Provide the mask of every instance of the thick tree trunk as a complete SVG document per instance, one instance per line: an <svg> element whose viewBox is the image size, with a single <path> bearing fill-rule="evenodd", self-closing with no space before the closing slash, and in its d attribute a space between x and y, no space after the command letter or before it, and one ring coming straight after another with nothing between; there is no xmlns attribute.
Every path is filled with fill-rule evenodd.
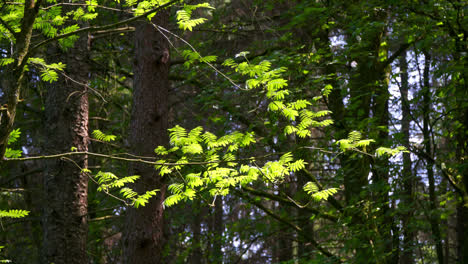
<svg viewBox="0 0 468 264"><path fill-rule="evenodd" d="M136 27L135 38L135 55L134 86L132 116L130 127L130 145L133 154L143 156L154 156L154 149L159 145L168 145L167 133L168 125L168 95L169 83L168 79L169 65L169 48L166 40L151 23L146 23ZM164 244L163 228L164 224L163 213L163 203L165 195L165 186L162 179L153 167L142 164L135 164L131 166L132 175L142 176L132 188L140 193L150 190L159 189L157 197L153 197L144 208L128 208L126 218L123 249L124 263L129 264L138 264L161 263ZM164 27L168 24L168 13L160 10L151 21L155 24Z"/></svg>
<svg viewBox="0 0 468 264"><path fill-rule="evenodd" d="M44 239L43 244L43 263L68 264L87 262L86 244L87 238L87 207L88 179L86 174L82 173L81 169L87 168L87 156L79 156L72 159L56 159L48 162L44 179L44 189L45 205L43 220ZM48 86L48 92L45 105L46 126L45 128L46 134L45 151L51 154L67 152L73 147L80 151L87 151L89 142L88 131L88 97L86 85L80 85L75 82L87 84L89 76L85 38L80 38L74 48L64 54L56 48L55 60L67 63L66 74L75 81L61 77L57 82Z"/></svg>

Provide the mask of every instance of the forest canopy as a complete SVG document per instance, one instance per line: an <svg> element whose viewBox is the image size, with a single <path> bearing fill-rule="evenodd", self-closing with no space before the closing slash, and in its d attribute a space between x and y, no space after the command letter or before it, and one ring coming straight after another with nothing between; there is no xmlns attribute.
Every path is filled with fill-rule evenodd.
<svg viewBox="0 0 468 264"><path fill-rule="evenodd" d="M126 264L171 263L371 263L379 264L454 263L468 264L468 111L467 2L462 0L392 1L342 1L224 0L202 1L181 0L121 1L93 0L85 1L23 0L0 2L0 263L122 263Z"/></svg>

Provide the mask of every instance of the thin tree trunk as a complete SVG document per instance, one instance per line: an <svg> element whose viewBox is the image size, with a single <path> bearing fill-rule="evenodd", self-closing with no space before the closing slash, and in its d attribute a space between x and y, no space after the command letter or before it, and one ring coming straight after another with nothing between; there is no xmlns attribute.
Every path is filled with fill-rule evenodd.
<svg viewBox="0 0 468 264"><path fill-rule="evenodd" d="M33 26L40 9L43 0L32 1L34 0L26 0L24 4L23 17L21 20L20 31L15 38L16 42L15 52L13 55L14 62L8 65L2 75L1 85L5 92L2 109L0 112L0 161L3 159L7 146L9 136L14 124L16 113L16 109L19 101L20 91L24 88L25 80L25 68L27 63L33 30Z"/></svg>
<svg viewBox="0 0 468 264"><path fill-rule="evenodd" d="M457 216L456 226L457 238L457 257L458 263L463 264L468 264L468 252L466 252L466 248L468 248L468 235L467 237L468 229L468 222L465 220L468 219L468 208L461 203L457 204L457 212L456 210Z"/></svg>
<svg viewBox="0 0 468 264"><path fill-rule="evenodd" d="M403 197L402 201L403 213L402 219L403 239L402 255L400 260L401 264L413 264L414 262L413 250L414 246L414 232L411 228L410 225L413 215L412 207L414 203L413 198L413 181L411 160L410 153L403 153L403 169L402 173L403 189ZM410 122L411 118L410 113L410 105L408 99L409 84L408 83L408 65L406 56L406 52L400 59L399 65L400 69L401 86L400 90L401 94L402 114L401 129L403 135L403 145L408 148L410 147Z"/></svg>
<svg viewBox="0 0 468 264"><path fill-rule="evenodd" d="M201 264L203 261L203 257L201 243L201 223L202 219L201 210L201 204L199 198L192 203L192 211L194 216L191 224L192 228L193 235L192 242L192 250L191 259L190 263L197 264Z"/></svg>
<svg viewBox="0 0 468 264"><path fill-rule="evenodd" d="M433 153L431 145L430 133L429 128L429 115L431 100L431 96L429 82L430 61L431 59L429 54L425 52L424 55L425 60L424 67L423 77L424 81L423 104L423 133L425 149L426 153L432 158L426 160L426 165L427 175L429 183L429 188L430 210L431 208L430 217L430 224L436 247L436 251L439 264L443 264L444 257L443 256L443 247L442 243L440 230L438 221L435 215L437 207L437 200L435 190L434 165L432 161Z"/></svg>
<svg viewBox="0 0 468 264"><path fill-rule="evenodd" d="M215 202L214 215L214 224L213 229L214 227L214 232L213 236L214 236L212 251L212 263L222 263L223 258L222 249L223 233L224 229L223 214L223 201L221 196L218 196Z"/></svg>
<svg viewBox="0 0 468 264"><path fill-rule="evenodd" d="M88 178L86 174L82 173L82 169L87 167L87 156L79 156L72 159L56 159L48 162L44 179L44 189L45 205L43 220L43 263L68 264L87 263L86 243L87 239L87 210ZM45 151L52 154L67 152L73 147L80 151L87 151L89 142L88 131L88 113L89 109L87 87L73 82L88 83L89 74L87 61L86 40L83 36L77 41L76 46L65 54L56 47L54 56L57 61L61 61L67 64L66 75L72 77L74 81L64 78L48 86L48 92L45 105L46 126L45 128L46 134Z"/></svg>
<svg viewBox="0 0 468 264"><path fill-rule="evenodd" d="M382 209L377 213L382 220L378 223L377 228L381 237L382 249L387 256L382 258L382 263L393 263L398 262L399 246L397 234L392 235L392 230L396 229L390 206L391 202L389 194L390 187L389 184L389 162L388 158L380 157L373 162L372 167L372 185L375 186L374 201L379 202L375 205ZM379 62L375 62L377 71L376 79L372 103L372 116L376 123L376 126L370 128L370 137L376 140L376 146L388 146L389 136L388 128L390 115L388 101L390 97L389 89L389 85L391 69L389 65L385 67ZM374 45L378 48L376 54L384 58L388 57L387 45L380 45L384 41L384 37L387 33L385 28L380 36L376 37Z"/></svg>
<svg viewBox="0 0 468 264"><path fill-rule="evenodd" d="M464 58L460 58L459 54L466 53L466 34L464 35L465 41L457 41L456 50L458 51L454 54L454 58L458 60L462 59L464 67L461 71L462 77L455 86L456 86L456 103L457 107L462 106L456 115L458 120L461 125L456 134L456 159L460 164L458 170L461 177L460 185L462 190L464 190L463 194L457 207L457 224L456 228L457 232L457 259L459 264L468 264L468 168L467 164L468 142L468 108L466 105L466 99L468 96L468 73L466 69L468 66L468 58L465 54Z"/></svg>
<svg viewBox="0 0 468 264"><path fill-rule="evenodd" d="M135 36L135 61L132 117L130 127L130 145L133 154L141 156L154 156L154 149L159 145L168 145L167 133L168 125L168 97L169 83L168 79L169 67L169 49L167 41L151 23L145 23L136 27ZM132 188L140 193L150 190L159 189L157 196L152 198L144 208L128 208L126 216L123 250L124 264L140 264L161 263L165 239L163 233L164 228L163 203L165 196L165 185L162 178L153 167L143 164L134 164L131 168L131 174L142 176ZM169 15L166 11L161 11L152 18L152 23L163 27L167 27Z"/></svg>

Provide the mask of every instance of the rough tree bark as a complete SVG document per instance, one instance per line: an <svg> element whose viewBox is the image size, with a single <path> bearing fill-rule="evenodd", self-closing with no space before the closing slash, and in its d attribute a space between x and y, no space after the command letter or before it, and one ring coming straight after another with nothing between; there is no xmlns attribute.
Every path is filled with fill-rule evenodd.
<svg viewBox="0 0 468 264"><path fill-rule="evenodd" d="M87 209L88 179L86 174L82 173L81 168L87 168L87 156L77 156L76 158L51 160L47 162L44 180L44 195L45 199L43 220L43 263L68 264L87 263L86 243L87 239ZM86 37L81 37L73 48L65 53L57 48L50 50L55 53L51 55L54 61L61 61L67 65L65 73L69 78L62 77L56 82L49 85L45 105L45 152L52 154L67 152L73 147L80 151L87 151L89 142L88 129L88 113L89 109L87 87L89 76Z"/></svg>
<svg viewBox="0 0 468 264"><path fill-rule="evenodd" d="M157 30L154 25L166 27L169 16L166 11L160 11L151 19L154 24L146 23L137 26L135 34L135 58L133 104L130 128L130 146L133 154L143 156L154 156L154 149L159 145L167 145L168 141L167 133L168 125L168 93L169 83L168 79L169 67L169 49L167 41ZM157 196L152 198L145 207L136 209L132 208L127 209L123 247L124 264L132 264L161 263L164 243L163 228L164 223L163 214L163 203L165 195L165 184L154 168L143 164L134 164L131 168L132 175L142 176L133 187L139 193L155 189L159 189Z"/></svg>

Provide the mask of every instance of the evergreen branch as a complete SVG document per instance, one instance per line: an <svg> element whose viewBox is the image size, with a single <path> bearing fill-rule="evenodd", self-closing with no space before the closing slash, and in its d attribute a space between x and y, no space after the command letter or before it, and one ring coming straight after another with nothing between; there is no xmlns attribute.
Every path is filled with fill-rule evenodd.
<svg viewBox="0 0 468 264"><path fill-rule="evenodd" d="M40 47L47 44L57 40L65 38L82 33L94 32L111 29L133 22L166 8L174 4L180 0L174 0L150 10L140 15L124 20L111 24L103 26L92 26L79 29L75 31L63 34L58 35L52 38L47 39L40 42L33 46L30 50L30 52L34 51Z"/></svg>

